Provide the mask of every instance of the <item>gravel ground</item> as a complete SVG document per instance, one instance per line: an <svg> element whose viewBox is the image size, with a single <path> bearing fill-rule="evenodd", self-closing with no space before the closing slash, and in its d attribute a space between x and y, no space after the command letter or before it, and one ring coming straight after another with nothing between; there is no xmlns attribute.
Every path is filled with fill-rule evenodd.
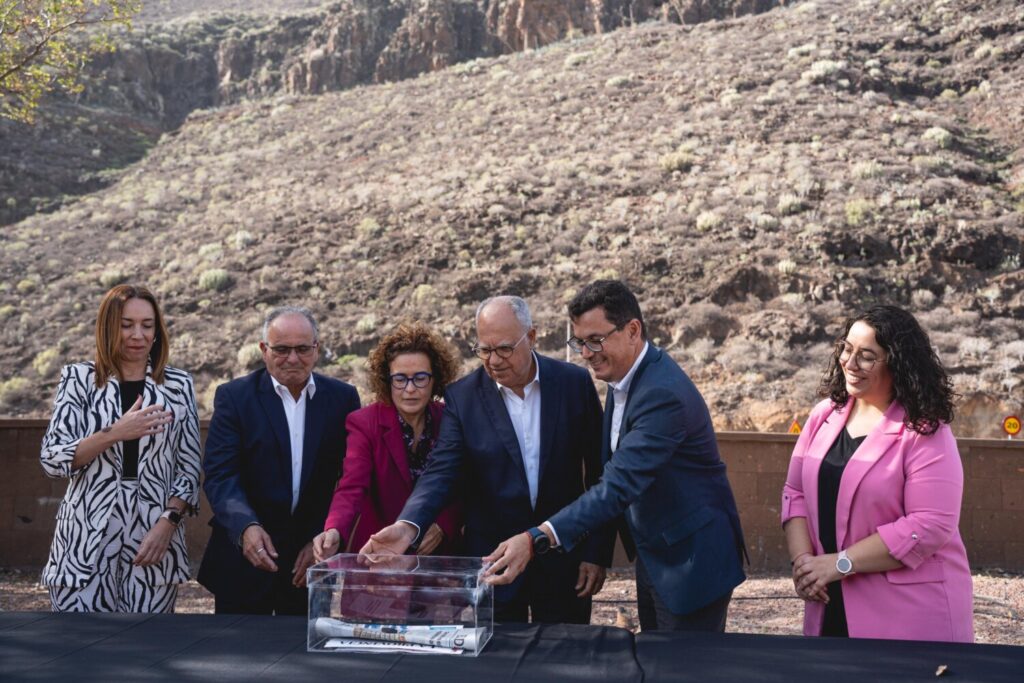
<svg viewBox="0 0 1024 683"><path fill-rule="evenodd" d="M788 575L753 575L735 591L729 614L728 631L771 634L800 635L802 622L802 603L793 595ZM975 629L977 643L1024 645L1024 576L1005 573L988 573L974 575ZM635 632L639 630L635 604L635 587L632 570L614 570L595 603L593 623L623 627ZM46 591L37 585L37 574L0 569L0 611L49 610L49 601ZM185 585L179 594L176 611L180 613L210 613L213 609L213 597L194 581Z"/></svg>

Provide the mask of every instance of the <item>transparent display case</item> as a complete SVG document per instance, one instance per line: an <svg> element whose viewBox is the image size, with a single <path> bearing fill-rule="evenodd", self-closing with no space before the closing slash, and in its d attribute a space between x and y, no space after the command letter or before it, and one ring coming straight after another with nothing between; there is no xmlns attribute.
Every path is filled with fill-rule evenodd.
<svg viewBox="0 0 1024 683"><path fill-rule="evenodd" d="M308 652L392 652L478 656L491 637L493 632L493 588L483 582L484 565L480 558L431 556L361 556L353 554L339 554L309 568L307 572L308 596Z"/></svg>

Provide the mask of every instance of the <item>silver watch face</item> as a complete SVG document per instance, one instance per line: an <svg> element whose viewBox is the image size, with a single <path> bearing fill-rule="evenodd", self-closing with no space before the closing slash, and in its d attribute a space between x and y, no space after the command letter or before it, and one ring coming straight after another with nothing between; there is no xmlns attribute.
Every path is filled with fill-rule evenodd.
<svg viewBox="0 0 1024 683"><path fill-rule="evenodd" d="M839 558L837 561L837 570L842 574L849 574L852 570L852 562L847 558Z"/></svg>

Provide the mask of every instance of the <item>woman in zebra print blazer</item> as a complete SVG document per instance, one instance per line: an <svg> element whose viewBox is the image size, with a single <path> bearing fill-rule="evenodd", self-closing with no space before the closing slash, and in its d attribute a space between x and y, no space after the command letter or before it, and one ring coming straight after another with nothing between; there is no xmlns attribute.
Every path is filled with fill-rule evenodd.
<svg viewBox="0 0 1024 683"><path fill-rule="evenodd" d="M199 492L200 450L199 428L192 379L187 373L167 366L169 340L161 313L153 293L141 286L118 285L107 293L100 306L96 326L96 360L63 367L52 417L41 448L41 465L48 476L71 480L58 510L53 544L41 581L49 590L54 611L84 611L173 612L178 583L189 580L189 566L181 515L196 512Z"/></svg>

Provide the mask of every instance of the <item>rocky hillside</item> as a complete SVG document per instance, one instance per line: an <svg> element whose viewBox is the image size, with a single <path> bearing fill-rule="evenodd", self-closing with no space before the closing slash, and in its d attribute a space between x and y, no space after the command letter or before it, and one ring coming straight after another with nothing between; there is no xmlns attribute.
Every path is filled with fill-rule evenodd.
<svg viewBox="0 0 1024 683"><path fill-rule="evenodd" d="M95 57L84 76L85 91L72 101L58 96L42 108L37 125L29 127L0 120L0 226L42 211L51 211L76 196L103 188L118 177L121 170L143 157L163 132L173 131L195 110L286 93L303 94L342 90L361 84L401 80L468 60L534 48L569 37L597 34L657 18L691 24L731 16L765 11L779 4L778 0L344 0L326 4L312 0L296 0L244 2L240 0L146 0L135 31L120 37L117 51Z"/></svg>
<svg viewBox="0 0 1024 683"><path fill-rule="evenodd" d="M693 26L650 24L488 59L471 60L415 79L319 95L279 95L194 113L114 184L48 215L38 215L3 230L1 401L11 414L45 414L61 362L89 357L95 308L105 287L122 280L145 281L159 291L172 321L173 362L194 372L205 408L217 383L253 367L260 316L267 306L288 301L309 304L322 318L327 351L322 370L362 384L362 359L381 333L404 316L429 319L466 349L475 303L492 292L520 293L533 301L544 352L564 355L565 302L580 284L599 276L622 276L640 292L654 338L682 362L704 389L719 428L778 429L806 413L841 319L862 305L883 300L917 310L965 396L957 433L994 436L1003 412L1020 409L1024 392L1024 276L1021 272L1024 80L1024 9L1011 0L807 2L757 15Z"/></svg>

